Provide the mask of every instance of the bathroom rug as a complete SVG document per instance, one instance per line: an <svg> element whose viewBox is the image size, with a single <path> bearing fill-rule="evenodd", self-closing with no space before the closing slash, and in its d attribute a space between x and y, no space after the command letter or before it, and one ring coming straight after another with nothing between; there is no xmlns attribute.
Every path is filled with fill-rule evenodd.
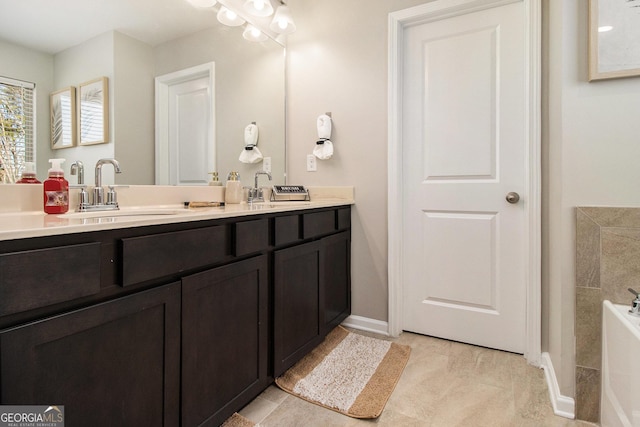
<svg viewBox="0 0 640 427"><path fill-rule="evenodd" d="M256 424L248 419L237 413L235 413L225 421L220 427L252 427L256 425Z"/></svg>
<svg viewBox="0 0 640 427"><path fill-rule="evenodd" d="M324 341L275 381L280 388L287 392L310 402L355 418L376 418L380 416L405 367L410 355L410 347L388 341L352 333L339 326L328 334Z"/></svg>

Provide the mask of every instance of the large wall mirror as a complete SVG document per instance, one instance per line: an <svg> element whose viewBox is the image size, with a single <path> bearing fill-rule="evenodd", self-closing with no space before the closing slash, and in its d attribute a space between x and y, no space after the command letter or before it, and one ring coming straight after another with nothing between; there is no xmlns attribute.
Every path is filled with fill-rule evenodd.
<svg viewBox="0 0 640 427"><path fill-rule="evenodd" d="M215 169L223 181L230 171L238 171L245 186L252 183L255 172L262 169L264 163L243 163L238 159L244 148L244 134L247 124L256 123L259 131L258 146L264 157L270 157L274 184L285 184L285 47L272 39L262 42L250 42L242 38L242 29L224 26L215 19L219 5L212 8L197 8L184 0L114 0L96 3L83 0L32 0L28 2L0 0L0 6L6 19L0 27L0 75L36 83L36 154L38 178L45 179L49 158L66 158L66 172L73 161L81 160L85 167L85 182L93 185L93 167L99 158L114 157L120 161L124 173L114 176L107 168L102 182L131 185L156 183L155 162L156 151L155 78L204 64L215 63L215 106L212 116L214 125ZM108 80L108 139L105 143L52 149L49 100L50 94L68 87L79 88L83 83L102 77ZM70 183L75 184L75 178L69 176Z"/></svg>

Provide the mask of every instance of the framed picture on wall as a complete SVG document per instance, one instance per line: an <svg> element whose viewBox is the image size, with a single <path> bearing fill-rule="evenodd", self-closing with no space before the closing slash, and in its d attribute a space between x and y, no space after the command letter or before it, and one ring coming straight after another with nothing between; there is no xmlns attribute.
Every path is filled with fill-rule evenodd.
<svg viewBox="0 0 640 427"><path fill-rule="evenodd" d="M50 115L51 137L51 149L58 149L72 147L76 145L76 87L67 87L50 94Z"/></svg>
<svg viewBox="0 0 640 427"><path fill-rule="evenodd" d="M640 0L590 0L589 7L589 81L634 76L640 75Z"/></svg>
<svg viewBox="0 0 640 427"><path fill-rule="evenodd" d="M88 145L105 143L109 141L108 128L109 128L108 117L109 113L108 92L108 79L105 77L102 77L86 82L80 85L79 94L79 127L80 145Z"/></svg>

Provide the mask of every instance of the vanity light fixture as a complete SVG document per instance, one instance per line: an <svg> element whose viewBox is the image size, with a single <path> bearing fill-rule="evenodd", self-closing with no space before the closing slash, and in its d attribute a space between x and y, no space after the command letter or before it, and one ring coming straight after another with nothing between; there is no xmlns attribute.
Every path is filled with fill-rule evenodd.
<svg viewBox="0 0 640 427"><path fill-rule="evenodd" d="M274 11L273 7L271 4L270 0L246 0L243 6L244 10L254 16L264 17L272 15Z"/></svg>
<svg viewBox="0 0 640 427"><path fill-rule="evenodd" d="M244 24L245 20L240 17L237 13L229 9L222 5L217 14L217 18L219 22L225 25L234 27L235 26L239 26Z"/></svg>
<svg viewBox="0 0 640 427"><path fill-rule="evenodd" d="M270 29L275 32L281 34L288 34L292 33L296 31L296 26L294 22L290 11L288 7L281 1L281 5L277 8L273 19L270 25Z"/></svg>
<svg viewBox="0 0 640 427"><path fill-rule="evenodd" d="M209 8L214 6L217 4L217 0L186 0L194 6L198 8Z"/></svg>
<svg viewBox="0 0 640 427"><path fill-rule="evenodd" d="M268 36L264 34L264 33L254 26L250 24L247 24L243 32L243 37L249 41L262 42L267 40Z"/></svg>

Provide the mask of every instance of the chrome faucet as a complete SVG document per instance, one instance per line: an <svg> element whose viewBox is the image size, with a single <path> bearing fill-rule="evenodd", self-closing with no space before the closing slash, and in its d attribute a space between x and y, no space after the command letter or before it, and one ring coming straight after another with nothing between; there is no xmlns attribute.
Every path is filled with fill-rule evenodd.
<svg viewBox="0 0 640 427"><path fill-rule="evenodd" d="M107 194L106 202L104 196L104 190L102 186L102 178L101 174L103 164L112 164L116 173L120 173L122 172L118 161L114 159L101 159L97 161L95 168L95 186L93 189L93 198L91 203L81 197L80 204L78 210L81 211L85 211L118 210L119 208L117 201L117 198L114 185L110 185Z"/></svg>
<svg viewBox="0 0 640 427"><path fill-rule="evenodd" d="M82 161L78 160L77 160L70 165L70 174L72 175L76 175L77 173L77 184L79 185L83 185L84 183L84 166Z"/></svg>
<svg viewBox="0 0 640 427"><path fill-rule="evenodd" d="M273 176L269 172L263 171L257 171L255 174L254 188L250 188L248 196L248 203L255 202L264 202L263 192L261 188L258 188L258 179L259 175L266 175L271 182Z"/></svg>
<svg viewBox="0 0 640 427"><path fill-rule="evenodd" d="M70 165L70 175L77 175L77 185L70 185L71 188L80 188L79 199L79 210L83 210L89 203L89 196L86 190L87 187L84 182L84 166L82 161L77 160Z"/></svg>

